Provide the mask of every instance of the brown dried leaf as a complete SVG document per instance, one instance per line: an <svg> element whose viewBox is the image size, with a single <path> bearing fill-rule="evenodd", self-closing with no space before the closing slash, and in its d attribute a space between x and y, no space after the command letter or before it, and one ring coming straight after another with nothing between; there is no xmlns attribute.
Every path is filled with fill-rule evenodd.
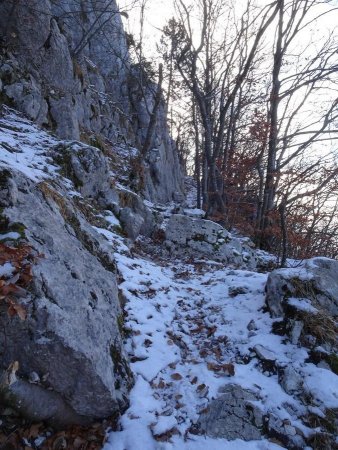
<svg viewBox="0 0 338 450"><path fill-rule="evenodd" d="M171 378L174 380L178 381L182 379L183 378L182 375L179 374L179 373L175 373L171 375Z"/></svg>
<svg viewBox="0 0 338 450"><path fill-rule="evenodd" d="M8 313L10 317L12 317L16 315L22 320L26 320L27 316L27 312L25 308L21 305L17 303L12 299L11 298L9 302Z"/></svg>

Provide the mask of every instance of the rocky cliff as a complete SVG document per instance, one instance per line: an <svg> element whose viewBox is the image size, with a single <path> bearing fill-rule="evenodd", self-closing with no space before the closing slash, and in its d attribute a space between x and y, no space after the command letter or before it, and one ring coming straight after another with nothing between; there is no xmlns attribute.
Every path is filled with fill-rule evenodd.
<svg viewBox="0 0 338 450"><path fill-rule="evenodd" d="M131 64L120 14L115 0L18 0L0 1L0 33L1 43L0 70L0 89L2 101L25 113L33 121L54 131L58 137L78 140L97 145L106 139L114 143L124 143L140 149L143 144L153 105L153 84L140 79L140 74ZM144 158L142 191L150 200L165 202L182 197L183 185L177 155L166 124L164 103L161 104L149 152Z"/></svg>

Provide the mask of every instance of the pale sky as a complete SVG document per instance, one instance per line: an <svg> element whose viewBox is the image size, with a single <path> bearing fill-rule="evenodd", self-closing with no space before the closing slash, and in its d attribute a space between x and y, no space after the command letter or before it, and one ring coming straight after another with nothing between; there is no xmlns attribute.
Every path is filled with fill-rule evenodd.
<svg viewBox="0 0 338 450"><path fill-rule="evenodd" d="M150 59L156 52L156 44L159 43L161 36L161 29L174 14L174 0L146 0L145 22L144 29L144 52ZM118 0L118 3L121 9L126 8L128 11L129 19L123 19L124 25L127 32L134 34L138 39L140 28L140 7L136 7L130 8L131 3L136 0ZM338 11L335 11L321 19L317 28L311 31L315 34L313 35L320 34L323 29L328 28L332 29L338 26ZM234 5L238 6L244 0L234 0ZM271 3L266 0L257 0L257 2L262 4ZM338 8L338 0L333 2ZM187 0L188 5L192 0ZM323 10L327 7L324 5Z"/></svg>
<svg viewBox="0 0 338 450"><path fill-rule="evenodd" d="M161 37L161 29L174 14L174 0L147 0L146 4L144 34L143 39L143 54L149 59L153 59L156 54L156 46L159 42ZM300 35L294 46L289 51L295 50L295 54L302 53L304 58L306 54L310 58L316 51L316 46L321 47L324 35L328 36L328 29L332 30L338 26L338 11L334 11L329 14L327 14L316 24L312 24L307 32ZM129 19L123 19L124 25L127 32L134 34L137 41L139 39L140 25L140 7L127 8L133 0L118 0L121 8L126 7L128 10ZM307 122L311 124L316 113L321 114L321 108L317 108L312 102L307 105L307 110L302 111L302 124L304 127ZM272 25L269 32L266 37L266 41L270 46L274 37L274 26ZM321 92L321 97L317 94L319 99L324 100L327 96L331 97L337 94L330 92ZM239 6L244 0L232 0L235 7ZM286 65L283 70L292 72L292 67ZM256 0L260 3L266 4L268 0ZM186 0L187 4L194 4L192 0ZM318 13L318 8L315 8L314 13ZM337 7L338 5L338 0L334 0ZM323 10L328 7L322 5ZM294 100L297 101L297 95ZM222 21L219 22L221 27Z"/></svg>
<svg viewBox="0 0 338 450"><path fill-rule="evenodd" d="M144 51L147 56L150 57L155 54L156 44L159 43L161 36L161 30L167 22L173 15L173 0L147 0L145 15L144 44ZM138 38L140 30L140 7L135 7L128 11L129 19L123 19L123 21L126 31L133 34ZM118 3L122 9L124 7L129 10L128 6L132 0L119 0Z"/></svg>

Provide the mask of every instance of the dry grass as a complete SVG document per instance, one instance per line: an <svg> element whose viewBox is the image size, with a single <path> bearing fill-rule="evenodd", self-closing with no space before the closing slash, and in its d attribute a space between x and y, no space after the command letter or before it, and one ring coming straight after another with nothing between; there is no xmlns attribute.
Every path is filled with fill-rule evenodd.
<svg viewBox="0 0 338 450"><path fill-rule="evenodd" d="M321 311L316 314L311 314L303 312L301 320L303 321L304 325L304 333L314 335L320 343L328 343L332 345L337 345L337 336L338 328L335 322L331 317Z"/></svg>
<svg viewBox="0 0 338 450"><path fill-rule="evenodd" d="M46 200L51 200L57 205L62 216L65 220L69 215L69 211L65 200L63 196L58 193L55 189L54 190L50 184L44 181L39 183L38 183L37 187L43 195Z"/></svg>

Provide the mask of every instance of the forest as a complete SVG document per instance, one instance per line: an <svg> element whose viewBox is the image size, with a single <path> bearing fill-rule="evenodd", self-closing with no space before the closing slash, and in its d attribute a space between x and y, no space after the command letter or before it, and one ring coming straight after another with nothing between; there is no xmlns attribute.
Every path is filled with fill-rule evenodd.
<svg viewBox="0 0 338 450"><path fill-rule="evenodd" d="M148 2L144 0L138 7L141 25L139 32L127 35L135 64L142 64L148 78L161 86L168 105L168 119L182 163L187 173L192 174L197 183L196 206L205 210L208 217L251 237L259 247L277 254L284 266L287 257L301 259L317 255L337 258L337 127L338 121L337 86L337 5L335 1L301 0L266 2L243 1L234 3L218 0L174 1L173 16L161 30L162 38L147 60L143 48L144 23L147 18Z"/></svg>

